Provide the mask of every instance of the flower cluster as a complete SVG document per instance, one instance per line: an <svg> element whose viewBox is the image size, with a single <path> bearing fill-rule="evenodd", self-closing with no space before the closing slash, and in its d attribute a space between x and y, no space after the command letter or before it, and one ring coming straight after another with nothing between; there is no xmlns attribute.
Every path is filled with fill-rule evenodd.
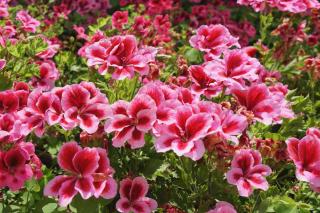
<svg viewBox="0 0 320 213"><path fill-rule="evenodd" d="M0 196L4 211L23 207L25 212L35 212L56 206L58 211L79 212L79 202L84 211L95 211L147 213L156 212L175 213L192 212L225 213L264 211L277 212L279 208L296 209L306 212L318 211L313 193L320 193L320 130L316 127L319 123L319 77L320 3L315 0L239 0L235 1L177 0L66 0L45 2L32 0L0 0L0 122ZM53 198L57 200L58 205L46 202ZM253 7L257 13L240 5ZM293 164L297 181L294 181Z"/></svg>
<svg viewBox="0 0 320 213"><path fill-rule="evenodd" d="M304 1L296 0L289 0L291 1L283 0L237 0L237 3L241 5L250 5L257 12L264 10L267 6L276 8L281 11L286 11L294 13L301 13L311 9L319 9L320 7L320 3L316 0L302 0Z"/></svg>

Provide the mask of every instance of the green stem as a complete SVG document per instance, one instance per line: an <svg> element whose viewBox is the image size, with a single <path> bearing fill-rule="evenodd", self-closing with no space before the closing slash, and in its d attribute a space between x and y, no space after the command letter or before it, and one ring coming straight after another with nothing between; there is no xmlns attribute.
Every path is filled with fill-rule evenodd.
<svg viewBox="0 0 320 213"><path fill-rule="evenodd" d="M130 98L130 100L132 100L135 94L136 88L137 90L138 82L138 78L140 77L136 76L135 75L134 82L134 86L131 93Z"/></svg>

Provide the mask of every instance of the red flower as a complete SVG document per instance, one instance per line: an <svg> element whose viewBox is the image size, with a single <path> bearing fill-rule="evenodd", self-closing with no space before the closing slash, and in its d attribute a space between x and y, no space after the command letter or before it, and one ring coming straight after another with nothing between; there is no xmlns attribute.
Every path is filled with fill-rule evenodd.
<svg viewBox="0 0 320 213"><path fill-rule="evenodd" d="M123 25L128 23L128 11L117 11L113 13L112 18L112 26L117 29L120 30L123 28Z"/></svg>
<svg viewBox="0 0 320 213"><path fill-rule="evenodd" d="M132 180L128 178L121 181L120 184L120 200L118 200L116 204L116 208L119 212L124 213L134 212L135 213L150 213L157 208L157 202L154 200L150 198L146 197L146 195L148 191L149 186L146 180L142 177L137 177Z"/></svg>

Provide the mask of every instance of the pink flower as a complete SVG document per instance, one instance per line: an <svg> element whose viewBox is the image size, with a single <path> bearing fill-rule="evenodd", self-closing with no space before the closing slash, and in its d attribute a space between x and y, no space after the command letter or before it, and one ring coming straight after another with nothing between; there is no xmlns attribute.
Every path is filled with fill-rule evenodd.
<svg viewBox="0 0 320 213"><path fill-rule="evenodd" d="M138 50L137 42L134 36L129 35L125 36L115 36L109 39L104 39L94 43L90 45L85 49L86 55L88 59L88 66L100 65L98 72L101 74L105 74L107 72L111 72L112 67L114 70L111 76L115 79L121 80L125 78L133 78L136 71L141 75L147 75L149 71L148 63L155 60L153 58L147 57Z"/></svg>
<svg viewBox="0 0 320 213"><path fill-rule="evenodd" d="M206 113L210 115L211 115L213 121L211 126L209 130L210 134L216 134L220 139L224 140L228 140L233 142L237 144L239 141L237 137L239 135L247 128L248 124L246 117L242 115L236 114L231 110L225 109L220 105L215 103L202 101L197 104L197 106L198 110L202 113Z"/></svg>
<svg viewBox="0 0 320 213"><path fill-rule="evenodd" d="M237 151L233 158L230 170L226 173L227 180L229 184L236 185L240 196L249 197L253 193L253 189L256 188L264 190L267 190L269 186L267 181L265 177L270 175L272 171L269 166L262 164L262 161L260 153L258 151L246 149L241 150Z"/></svg>
<svg viewBox="0 0 320 213"><path fill-rule="evenodd" d="M258 12L264 10L266 6L268 1L271 1L269 0L237 0L237 3L241 5L252 6L255 11ZM273 1L275 0L270 0Z"/></svg>
<svg viewBox="0 0 320 213"><path fill-rule="evenodd" d="M227 202L221 201L219 201L215 206L215 208L207 212L208 213L237 213L237 212L231 204Z"/></svg>
<svg viewBox="0 0 320 213"><path fill-rule="evenodd" d="M0 17L8 17L9 15L8 8L8 4L7 0L1 0L0 3Z"/></svg>
<svg viewBox="0 0 320 213"><path fill-rule="evenodd" d="M230 110L223 110L217 113L219 118L220 124L217 130L217 134L223 139L232 141L237 144L239 140L236 136L240 135L243 131L247 128L248 124L246 117L242 115L236 114L235 114Z"/></svg>
<svg viewBox="0 0 320 213"><path fill-rule="evenodd" d="M117 29L120 30L124 27L122 26L128 23L128 11L117 11L113 13L112 18L112 26Z"/></svg>
<svg viewBox="0 0 320 213"><path fill-rule="evenodd" d="M38 88L44 91L46 91L50 90L54 87L55 81L59 79L60 74L54 62L50 60L46 60L48 61L43 61L36 63L39 65L40 73L39 77L34 77L32 78L30 83L34 88Z"/></svg>
<svg viewBox="0 0 320 213"><path fill-rule="evenodd" d="M135 213L150 213L156 209L157 207L157 202L154 200L150 198L146 197L146 195L148 191L149 186L146 180L142 177L137 177L132 180L129 178L124 179L120 183L120 191L119 189L120 196L120 200L117 201L116 206L117 211L124 213L134 212Z"/></svg>
<svg viewBox="0 0 320 213"><path fill-rule="evenodd" d="M266 124L270 124L274 121L278 120L281 114L281 105L279 102L269 90L265 84L251 85L248 89L234 89L230 92L236 97L238 101L242 106L246 107L246 110L251 111L254 115L255 119L261 122Z"/></svg>
<svg viewBox="0 0 320 213"><path fill-rule="evenodd" d="M77 125L79 125L81 129L91 134L97 131L98 127L100 121L105 119L112 114L111 110L109 106L107 97L97 89L93 83L84 82L77 84L69 85L63 88L61 100L61 105L64 112L64 117L67 122L71 124L70 126L62 126L65 128L74 127Z"/></svg>
<svg viewBox="0 0 320 213"><path fill-rule="evenodd" d="M45 59L49 59L53 57L58 51L61 45L59 44L59 40L57 38L49 39L43 36L41 36L42 38L47 44L48 45L46 50L43 51L36 54L39 58Z"/></svg>
<svg viewBox="0 0 320 213"><path fill-rule="evenodd" d="M22 10L18 12L16 16L16 19L21 22L22 26L22 29L27 32L30 32L35 33L38 26L40 26L40 22L29 15L27 11L23 10Z"/></svg>
<svg viewBox="0 0 320 213"><path fill-rule="evenodd" d="M155 149L156 147L157 152L166 152L172 150L179 156L185 155L189 157L190 152L196 152L192 154L192 160L198 160L203 157L204 151L204 147L202 139L207 136L212 124L212 117L207 113L194 113L191 106L185 105L176 108L175 123L168 125L161 126L160 137L156 138Z"/></svg>
<svg viewBox="0 0 320 213"><path fill-rule="evenodd" d="M204 68L205 72L213 79L219 82L222 82L226 87L231 86L238 85L238 87L243 87L240 85L245 85L244 80L247 80L251 82L258 79L257 71L260 69L261 65L258 60L249 56L241 50L233 50L225 54L223 60L214 60L207 63Z"/></svg>
<svg viewBox="0 0 320 213"><path fill-rule="evenodd" d="M312 188L316 189L318 192L320 188L320 154L319 156L320 148L320 138L318 137L319 129L312 128L307 130L307 135L300 140L296 138L290 138L286 141L287 145L287 149L290 157L293 161L296 166L296 176L298 180L303 181L309 182Z"/></svg>
<svg viewBox="0 0 320 213"><path fill-rule="evenodd" d="M81 39L88 40L88 36L89 35L85 34L85 30L84 27L75 25L73 25L73 29L77 32L77 39Z"/></svg>
<svg viewBox="0 0 320 213"><path fill-rule="evenodd" d="M27 125L27 127L30 131L35 130L35 134L40 137L44 134L46 122L47 124L52 125L59 123L62 118L62 111L61 107L60 100L55 94L48 92L44 93L39 90L34 90L29 96L27 106L23 110L19 111L19 115L23 123Z"/></svg>
<svg viewBox="0 0 320 213"><path fill-rule="evenodd" d="M193 83L191 87L193 93L206 96L207 98L211 98L215 96L220 92L222 91L221 84L217 82L207 74L204 70L203 66L197 65L193 65L189 67L190 78L191 76L192 80L192 84Z"/></svg>
<svg viewBox="0 0 320 213"><path fill-rule="evenodd" d="M34 156L37 158L34 153L34 147L32 143L20 142L13 147L8 151L4 152L0 151L0 188L7 187L12 191L16 191L20 189L24 186L24 182L32 178L34 174L33 172L31 160ZM41 167L41 163L37 167L39 170ZM42 174L40 170L40 177Z"/></svg>
<svg viewBox="0 0 320 213"><path fill-rule="evenodd" d="M214 56L218 56L222 53L226 51L231 47L233 46L240 47L239 42L238 44L238 39L232 36L226 27L222 26L224 25L216 24L218 25L204 25L200 26L197 30L196 35L192 36L189 42L190 42L191 46L199 50L210 54Z"/></svg>
<svg viewBox="0 0 320 213"><path fill-rule="evenodd" d="M15 27L10 25L10 24L7 25L3 27L0 27L0 43L2 47L5 47L6 46L6 42L9 41L11 42L9 43L14 43L15 39L14 36L16 35L16 31Z"/></svg>
<svg viewBox="0 0 320 213"><path fill-rule="evenodd" d="M127 140L132 149L140 148L144 146L145 143L144 138L145 133L152 129L153 125L156 120L156 106L154 101L150 97L146 96L138 95L130 103L123 101L119 101L112 105L113 112L113 116L111 120L107 121L105 127L105 131L109 133L115 132L115 135L113 139L113 146L118 147L124 146L124 145Z"/></svg>
<svg viewBox="0 0 320 213"><path fill-rule="evenodd" d="M22 122L18 119L12 114L6 113L7 114L0 115L0 143L3 142L11 142L15 141L19 139L23 136L27 135L26 129L22 126Z"/></svg>
<svg viewBox="0 0 320 213"><path fill-rule="evenodd" d="M72 201L73 197L79 193L83 199L87 199L93 196L93 195L97 197L102 196L109 199L115 197L117 188L116 183L112 177L113 170L110 166L105 150L94 148L89 148L87 147L83 149L75 142L68 142L63 145L58 155L58 165L69 175L61 175L57 176L53 179L45 186L44 193L45 196L59 197L59 204L65 208Z"/></svg>

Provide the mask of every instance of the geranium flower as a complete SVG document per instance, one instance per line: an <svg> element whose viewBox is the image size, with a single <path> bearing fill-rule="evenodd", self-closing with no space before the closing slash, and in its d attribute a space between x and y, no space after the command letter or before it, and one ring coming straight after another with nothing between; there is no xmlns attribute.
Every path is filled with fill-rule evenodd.
<svg viewBox="0 0 320 213"><path fill-rule="evenodd" d="M206 96L207 98L211 98L215 96L220 92L222 91L222 88L220 83L219 83L208 75L204 70L203 66L197 65L193 65L189 67L190 78L191 77L193 83L191 87L192 90L195 94L202 95Z"/></svg>
<svg viewBox="0 0 320 213"><path fill-rule="evenodd" d="M317 134L319 130L317 129L309 129L306 136L300 140L296 138L290 138L286 141L287 145L287 149L290 157L293 161L296 167L296 176L298 180L303 181L309 182L312 188L313 188L320 192L320 154L319 156L320 148L320 139Z"/></svg>
<svg viewBox="0 0 320 213"><path fill-rule="evenodd" d="M112 26L117 29L120 30L123 28L123 25L127 24L128 20L128 11L117 11L112 14Z"/></svg>
<svg viewBox="0 0 320 213"><path fill-rule="evenodd" d="M239 42L238 44L238 39L232 36L226 27L222 26L224 25L216 24L218 25L204 25L200 26L197 30L196 35L192 36L189 42L190 42L191 46L199 50L210 54L214 56L218 56L233 46L240 47Z"/></svg>
<svg viewBox="0 0 320 213"><path fill-rule="evenodd" d="M46 91L50 90L54 87L55 81L59 79L60 74L54 62L50 60L46 60L48 61L43 61L36 63L39 65L40 73L39 77L36 77L36 76L32 78L30 84L35 88L39 88L44 91Z"/></svg>
<svg viewBox="0 0 320 213"><path fill-rule="evenodd" d="M233 158L231 165L231 169L226 173L227 180L229 184L236 185L240 196L249 197L253 193L253 189L256 188L264 190L264 191L268 189L269 185L265 177L271 174L271 170L269 166L262 164L261 156L259 152L255 150L246 149L242 149L237 151Z"/></svg>
<svg viewBox="0 0 320 213"><path fill-rule="evenodd" d="M14 91L7 90L7 91L0 92L0 113L11 113L16 112L19 108L19 98Z"/></svg>
<svg viewBox="0 0 320 213"><path fill-rule="evenodd" d="M109 106L107 97L103 94L95 87L93 83L83 82L78 84L69 85L63 88L61 100L61 105L64 112L64 117L66 121L70 123L74 123L73 127L80 124L80 128L91 134L97 131L100 120L104 120L112 114L111 110Z"/></svg>
<svg viewBox="0 0 320 213"><path fill-rule="evenodd" d="M224 201L219 201L215 206L215 208L207 212L208 213L237 213L237 212L233 206L229 203Z"/></svg>
<svg viewBox="0 0 320 213"><path fill-rule="evenodd" d="M244 52L240 50L233 50L224 54L224 58L221 60L214 60L209 62L204 66L204 70L210 77L216 81L223 83L224 85L228 87L237 85L237 87L243 87L245 84L244 80L250 81L250 82L254 81L258 79L257 73L261 66L262 66L257 59L253 58L249 56Z"/></svg>
<svg viewBox="0 0 320 213"><path fill-rule="evenodd" d="M27 32L30 32L35 33L38 26L40 26L40 22L29 15L27 11L23 10L22 10L18 12L16 16L16 19L21 22L22 26L22 29Z"/></svg>
<svg viewBox="0 0 320 213"><path fill-rule="evenodd" d="M105 131L109 133L115 132L115 135L113 139L113 146L118 147L124 146L124 145L127 140L132 149L140 148L144 146L145 143L144 138L145 133L152 129L153 125L156 120L156 106L154 102L150 97L146 96L138 95L130 103L123 101L119 101L115 103L112 107L114 116L106 123L105 127Z"/></svg>
<svg viewBox="0 0 320 213"><path fill-rule="evenodd" d="M38 89L33 91L29 96L28 99L27 107L26 107L18 113L23 123L28 125L26 126L30 131L35 130L35 134L40 137L44 134L46 122L47 124L52 125L59 123L62 118L62 111L61 107L60 100L55 94L48 92L44 93Z"/></svg>
<svg viewBox="0 0 320 213"><path fill-rule="evenodd" d="M142 177L137 177L132 180L133 179L127 178L125 179L120 182L120 191L119 189L120 196L120 200L117 201L116 206L117 211L124 213L134 212L135 213L150 213L157 208L157 202L154 200L150 198L146 197L148 190L149 186L146 180Z"/></svg>
<svg viewBox="0 0 320 213"><path fill-rule="evenodd" d="M14 146L8 151L4 152L0 150L0 188L7 187L12 191L16 191L20 189L24 186L24 182L32 178L34 174L31 164L29 163L34 154L34 145L31 143L20 142ZM40 169L41 167L41 161L37 168ZM41 177L42 173L41 174L37 177Z"/></svg>
<svg viewBox="0 0 320 213"><path fill-rule="evenodd" d="M193 154L193 160L198 160L202 157L204 153L203 148L204 147L202 139L208 135L208 131L211 127L212 119L211 115L206 113L194 113L191 106L186 105L177 107L175 117L175 123L168 125L161 126L161 131L159 129L160 137L156 138L155 149L156 147L157 152L166 152L172 150L179 156L185 155L191 152L198 152L198 154Z"/></svg>
<svg viewBox="0 0 320 213"><path fill-rule="evenodd" d="M108 39L103 39L88 46L85 50L86 56L88 59L88 66L100 65L98 72L103 75L111 71L111 67L115 69L112 72L112 76L114 79L121 80L125 78L133 78L135 71L141 75L147 75L149 71L148 63L155 60L154 58L146 57L138 49L138 44L135 37L130 35L124 36L115 36Z"/></svg>
<svg viewBox="0 0 320 213"><path fill-rule="evenodd" d="M12 142L19 139L23 136L26 136L28 133L27 129L24 126L23 128L22 122L18 119L12 114L7 113L7 114L0 115L0 143L3 142Z"/></svg>
<svg viewBox="0 0 320 213"><path fill-rule="evenodd" d="M83 199L87 199L94 195L97 197L102 196L109 198L116 196L116 185L115 181L110 179L113 170L109 166L105 151L99 150L95 148L89 148L87 147L83 149L75 142L68 142L63 145L58 155L58 165L69 175L61 175L57 176L53 179L45 186L44 193L45 196L49 196L58 197L60 205L64 207L71 203L73 197L79 193Z"/></svg>
<svg viewBox="0 0 320 213"><path fill-rule="evenodd" d="M246 108L246 110L251 111L254 115L255 119L265 124L270 124L274 121L278 119L281 113L281 105L279 101L273 95L265 84L251 85L248 89L233 89L231 92L237 99L240 104Z"/></svg>

